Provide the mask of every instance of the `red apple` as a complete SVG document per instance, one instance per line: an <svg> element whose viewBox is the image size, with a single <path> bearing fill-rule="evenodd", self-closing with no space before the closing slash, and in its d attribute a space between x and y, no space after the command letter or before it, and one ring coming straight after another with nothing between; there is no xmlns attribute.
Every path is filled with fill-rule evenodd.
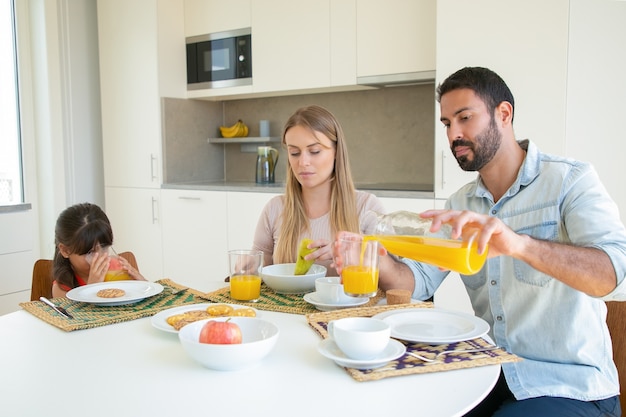
<svg viewBox="0 0 626 417"><path fill-rule="evenodd" d="M242 344L242 335L240 327L235 323L228 319L224 321L211 320L206 323L201 330L199 338L199 343L216 344Z"/></svg>

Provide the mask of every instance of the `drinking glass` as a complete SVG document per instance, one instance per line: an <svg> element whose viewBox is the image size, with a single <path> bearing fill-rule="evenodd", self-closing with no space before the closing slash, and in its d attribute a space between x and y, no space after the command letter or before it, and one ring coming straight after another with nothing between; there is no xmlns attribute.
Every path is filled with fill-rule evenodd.
<svg viewBox="0 0 626 417"><path fill-rule="evenodd" d="M261 279L261 273L263 265L263 252L252 250L232 250L228 252L230 271L230 295L232 299L240 301L255 302L260 298Z"/></svg>
<svg viewBox="0 0 626 417"><path fill-rule="evenodd" d="M355 297L371 297L377 295L379 272L379 259L378 248L379 243L375 240L366 240L360 237L352 237L339 240L340 244L339 252L343 262L341 276L345 294Z"/></svg>

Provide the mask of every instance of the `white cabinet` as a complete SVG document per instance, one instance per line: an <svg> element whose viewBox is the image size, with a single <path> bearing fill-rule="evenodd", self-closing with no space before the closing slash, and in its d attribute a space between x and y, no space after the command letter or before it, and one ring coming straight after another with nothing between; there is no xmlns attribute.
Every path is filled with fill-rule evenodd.
<svg viewBox="0 0 626 417"><path fill-rule="evenodd" d="M0 287L0 315L19 310L19 303L29 301L31 284L32 270L36 256L33 251L33 244L35 237L33 210L25 210L14 212L0 213L0 228L2 235L0 242Z"/></svg>
<svg viewBox="0 0 626 417"><path fill-rule="evenodd" d="M160 188L162 180L161 97L185 97L186 74L182 0L98 0L98 30L105 185L105 210L112 221L116 246L120 249L135 252L142 274L149 280L162 279L161 233L159 212L160 208Z"/></svg>
<svg viewBox="0 0 626 417"><path fill-rule="evenodd" d="M429 198L425 199L417 198L401 198L379 197L379 199L382 203L387 213L398 211L406 211L418 213L434 208L434 200Z"/></svg>
<svg viewBox="0 0 626 417"><path fill-rule="evenodd" d="M185 48L182 42L183 30L182 2L159 0L140 0L129 2L122 0L99 0L98 5L98 21L102 119L105 184L109 186L123 186L159 188L161 183L162 158L161 147L160 96L185 97L186 74L185 61Z"/></svg>
<svg viewBox="0 0 626 417"><path fill-rule="evenodd" d="M469 2L461 2L454 0L437 0L437 31L436 78L437 85L455 71L466 66L480 66L492 69L502 77L511 89L515 98L515 115L514 128L518 139L530 138L537 143L544 152L562 154L565 149L565 108L567 79L568 22L569 0L509 2L494 0L480 0ZM445 198L464 184L475 178L476 173L463 173L450 152L444 127L436 128L435 159L435 193L437 198ZM436 124L440 118L439 105L436 104ZM468 21L472 30L459 29L468 27Z"/></svg>
<svg viewBox="0 0 626 417"><path fill-rule="evenodd" d="M228 250L243 249L251 249L255 232L259 217L263 209L269 200L281 193L269 193L237 192L228 192Z"/></svg>
<svg viewBox="0 0 626 417"><path fill-rule="evenodd" d="M164 276L184 285L207 292L211 281L222 281L228 274L227 249L227 193L214 191L176 190L163 189L162 194L162 208L163 266Z"/></svg>
<svg viewBox="0 0 626 417"><path fill-rule="evenodd" d="M253 89L255 93L328 87L330 83L330 2L294 0L267 0L252 2L252 33Z"/></svg>
<svg viewBox="0 0 626 417"><path fill-rule="evenodd" d="M204 35L219 32L244 28L251 27L251 0L184 0L184 21L185 37Z"/></svg>
<svg viewBox="0 0 626 417"><path fill-rule="evenodd" d="M160 190L148 188L105 187L105 198L107 202L106 211L112 226L114 238L114 247L117 252L132 251L136 256L140 272L147 280L154 281L162 278L161 221ZM116 202L110 205L109 202Z"/></svg>
<svg viewBox="0 0 626 417"><path fill-rule="evenodd" d="M357 0L356 6L357 18L357 77L363 77L401 74L408 73L433 72L435 68L436 26L436 0L390 0L383 2L375 0Z"/></svg>

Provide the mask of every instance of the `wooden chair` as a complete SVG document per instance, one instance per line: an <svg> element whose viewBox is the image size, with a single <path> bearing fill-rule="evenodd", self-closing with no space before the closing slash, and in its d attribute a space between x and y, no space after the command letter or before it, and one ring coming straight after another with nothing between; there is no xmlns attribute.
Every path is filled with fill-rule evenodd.
<svg viewBox="0 0 626 417"><path fill-rule="evenodd" d="M31 290L31 301L38 300L42 296L48 298L52 298L52 289L53 277L52 273L53 265L53 261L46 259L39 259L34 263ZM127 260L133 268L138 269L136 258L132 252L123 252L118 254Z"/></svg>
<svg viewBox="0 0 626 417"><path fill-rule="evenodd" d="M617 367L618 371L620 387L620 401L622 412L626 412L626 302L611 301L606 303L608 308L607 319L607 324L611 335L614 361Z"/></svg>

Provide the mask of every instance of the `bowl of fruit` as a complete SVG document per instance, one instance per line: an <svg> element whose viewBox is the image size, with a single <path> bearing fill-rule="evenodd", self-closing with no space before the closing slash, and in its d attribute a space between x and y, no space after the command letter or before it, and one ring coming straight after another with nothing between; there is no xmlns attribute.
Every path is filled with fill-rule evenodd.
<svg viewBox="0 0 626 417"><path fill-rule="evenodd" d="M279 334L279 328L271 322L262 319L249 317L221 317L193 322L183 327L177 334L185 352L195 361L210 369L223 371L238 370L249 368L256 365L272 351L277 341Z"/></svg>

